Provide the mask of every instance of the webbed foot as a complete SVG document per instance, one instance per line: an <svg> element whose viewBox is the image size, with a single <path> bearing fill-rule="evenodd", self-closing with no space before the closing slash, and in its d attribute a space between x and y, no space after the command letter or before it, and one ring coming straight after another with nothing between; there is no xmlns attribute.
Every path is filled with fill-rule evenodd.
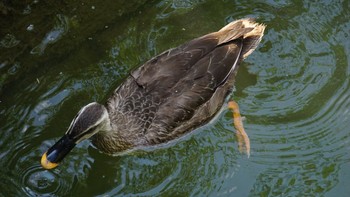
<svg viewBox="0 0 350 197"><path fill-rule="evenodd" d="M250 141L248 136L244 129L242 121L242 117L241 117L238 104L234 101L232 100L228 102L228 108L232 110L233 114L233 116L234 126L237 132L236 133L240 153L245 152L246 152L247 155L249 159L250 155Z"/></svg>

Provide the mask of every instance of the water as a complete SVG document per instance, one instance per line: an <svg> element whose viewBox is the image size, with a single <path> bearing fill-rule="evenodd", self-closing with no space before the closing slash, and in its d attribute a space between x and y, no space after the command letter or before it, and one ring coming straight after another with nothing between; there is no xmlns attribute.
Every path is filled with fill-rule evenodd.
<svg viewBox="0 0 350 197"><path fill-rule="evenodd" d="M349 79L350 29L350 1L305 2L301 1L213 1L141 1L134 3L118 1L56 2L34 1L30 3L0 3L0 180L0 196L82 196L268 196L346 196L350 191L348 184L350 177L350 83ZM164 147L143 151L138 151L116 157L105 155L89 145L87 141L77 146L58 168L48 171L41 168L40 157L65 131L78 110L87 103L94 101L103 102L127 75L129 71L162 51L209 32L217 30L232 20L246 17L254 17L268 26L259 48L240 66L233 96L238 103L245 118L244 124L251 141L251 155L250 159L239 153L230 112L225 110L218 120Z"/></svg>

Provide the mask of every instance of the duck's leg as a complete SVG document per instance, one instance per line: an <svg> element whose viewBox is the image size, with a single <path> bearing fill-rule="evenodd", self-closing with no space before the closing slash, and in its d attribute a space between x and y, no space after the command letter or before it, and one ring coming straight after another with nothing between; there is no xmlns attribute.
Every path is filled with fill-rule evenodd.
<svg viewBox="0 0 350 197"><path fill-rule="evenodd" d="M236 134L238 142L239 147L239 151L242 153L245 150L248 157L249 159L250 153L250 141L248 136L244 129L242 121L242 117L241 117L238 105L235 101L232 100L228 102L228 108L232 110L233 114L233 116L234 126L237 132Z"/></svg>

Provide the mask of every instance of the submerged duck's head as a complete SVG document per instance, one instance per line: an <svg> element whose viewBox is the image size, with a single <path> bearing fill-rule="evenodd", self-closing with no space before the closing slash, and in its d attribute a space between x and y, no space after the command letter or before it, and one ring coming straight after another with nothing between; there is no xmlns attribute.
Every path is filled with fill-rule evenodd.
<svg viewBox="0 0 350 197"><path fill-rule="evenodd" d="M63 137L44 153L41 159L41 165L46 169L51 169L57 166L60 161L80 142L85 139L89 138L98 132L102 130L106 131L110 129L110 122L108 113L106 108L102 105L95 102L87 105L81 109L72 121L70 126Z"/></svg>

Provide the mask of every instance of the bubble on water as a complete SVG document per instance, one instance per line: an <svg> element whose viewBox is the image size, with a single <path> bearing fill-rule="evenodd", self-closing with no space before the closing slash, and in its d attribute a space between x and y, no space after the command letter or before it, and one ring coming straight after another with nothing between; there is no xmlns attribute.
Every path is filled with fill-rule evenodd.
<svg viewBox="0 0 350 197"><path fill-rule="evenodd" d="M26 28L28 30L26 31L30 31L34 30L34 26L35 25L31 24Z"/></svg>

